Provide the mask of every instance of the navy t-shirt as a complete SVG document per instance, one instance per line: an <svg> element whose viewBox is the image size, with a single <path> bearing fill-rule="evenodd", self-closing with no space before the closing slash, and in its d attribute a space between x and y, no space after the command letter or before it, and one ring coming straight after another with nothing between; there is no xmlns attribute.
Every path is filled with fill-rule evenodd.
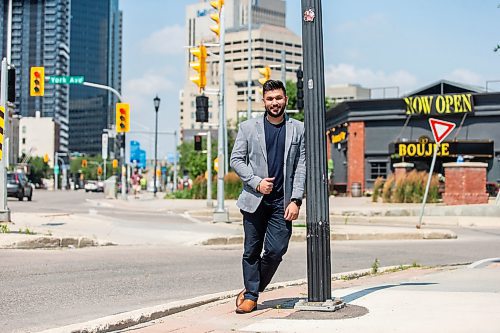
<svg viewBox="0 0 500 333"><path fill-rule="evenodd" d="M268 195L266 195L267 198L272 199L283 197L284 193L283 191L284 177L283 171L284 167L285 140L286 136L286 131L285 120L279 124L275 125L269 122L265 116L264 126L266 143L268 171L269 177L275 177L273 184L273 191Z"/></svg>

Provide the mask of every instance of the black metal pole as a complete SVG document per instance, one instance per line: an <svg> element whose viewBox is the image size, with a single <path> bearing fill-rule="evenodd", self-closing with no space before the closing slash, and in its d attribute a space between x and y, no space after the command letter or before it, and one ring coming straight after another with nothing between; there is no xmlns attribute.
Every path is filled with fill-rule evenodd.
<svg viewBox="0 0 500 333"><path fill-rule="evenodd" d="M156 116L155 125L155 148L154 167L154 191L154 197L156 197L157 190L156 179L157 161L157 146L158 128L158 108L156 108L155 112Z"/></svg>
<svg viewBox="0 0 500 333"><path fill-rule="evenodd" d="M306 146L306 165L307 175L306 179L307 237L308 292L308 302L323 302L331 298L331 275L330 242L329 206L328 197L328 181L326 155L325 103L324 64L323 45L321 0L302 0L302 33L303 53L305 134Z"/></svg>

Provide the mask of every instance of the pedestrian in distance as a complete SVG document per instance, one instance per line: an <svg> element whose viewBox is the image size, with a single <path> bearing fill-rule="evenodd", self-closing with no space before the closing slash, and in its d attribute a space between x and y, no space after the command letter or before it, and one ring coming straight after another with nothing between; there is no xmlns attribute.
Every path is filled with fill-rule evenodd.
<svg viewBox="0 0 500 333"><path fill-rule="evenodd" d="M244 288L236 298L236 313L248 313L256 309L259 295L270 282L287 250L292 231L292 223L298 216L304 192L306 171L305 160L304 126L302 122L290 118L285 112L288 101L284 84L276 80L268 80L263 86L263 101L266 111L264 115L244 121L240 124L230 160L231 166L245 184L236 204L242 213L245 238L242 262L244 284Z"/></svg>
<svg viewBox="0 0 500 333"><path fill-rule="evenodd" d="M139 173L137 168L136 168L131 176L131 183L134 194L134 198L138 198L141 188L140 182L142 177L141 176Z"/></svg>

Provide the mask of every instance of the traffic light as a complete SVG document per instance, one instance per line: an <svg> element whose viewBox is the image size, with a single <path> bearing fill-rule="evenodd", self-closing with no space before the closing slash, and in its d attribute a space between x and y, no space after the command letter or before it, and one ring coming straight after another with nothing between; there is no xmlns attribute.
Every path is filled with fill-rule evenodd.
<svg viewBox="0 0 500 333"><path fill-rule="evenodd" d="M44 67L31 67L30 78L30 96L43 96L44 94L44 79L45 81L44 73Z"/></svg>
<svg viewBox="0 0 500 333"><path fill-rule="evenodd" d="M296 84L297 91L296 94L296 107L299 111L300 110L304 109L304 101L303 80L303 72L300 67L299 67L296 72L297 81Z"/></svg>
<svg viewBox="0 0 500 333"><path fill-rule="evenodd" d="M84 158L81 162L81 164L82 168L86 168L88 165L88 161L85 159Z"/></svg>
<svg viewBox="0 0 500 333"><path fill-rule="evenodd" d="M195 135L194 138L194 150L197 151L202 151L202 139L201 135Z"/></svg>
<svg viewBox="0 0 500 333"><path fill-rule="evenodd" d="M44 163L48 163L49 159L49 158L48 154L44 154L43 159L43 161Z"/></svg>
<svg viewBox="0 0 500 333"><path fill-rule="evenodd" d="M15 103L16 91L16 75L15 68L11 66L8 70L8 96L7 100L12 103Z"/></svg>
<svg viewBox="0 0 500 333"><path fill-rule="evenodd" d="M217 10L217 12L210 15L210 17L214 22L215 20L216 25L210 27L210 30L214 32L219 38L220 34L220 15L222 7L224 4L224 0L218 0L214 1L209 2L213 8Z"/></svg>
<svg viewBox="0 0 500 333"><path fill-rule="evenodd" d="M208 122L209 115L208 114L208 109L209 105L208 101L209 101L208 97L204 96L197 96L196 99L196 122Z"/></svg>
<svg viewBox="0 0 500 333"><path fill-rule="evenodd" d="M102 167L100 166L99 165L97 169L97 173L100 177L102 175L103 171Z"/></svg>
<svg viewBox="0 0 500 333"><path fill-rule="evenodd" d="M190 48L190 52L195 58L199 58L197 60L190 62L190 67L194 69L199 74L190 78L190 80L196 84L200 88L200 92L206 85L206 63L207 51L205 46L202 44L198 47Z"/></svg>
<svg viewBox="0 0 500 333"><path fill-rule="evenodd" d="M118 167L118 161L117 159L113 159L112 164L112 168L115 169Z"/></svg>
<svg viewBox="0 0 500 333"><path fill-rule="evenodd" d="M124 133L129 132L130 128L130 105L127 103L117 103L116 106L116 129L117 133Z"/></svg>
<svg viewBox="0 0 500 333"><path fill-rule="evenodd" d="M260 84L261 83L263 85L270 79L271 75L271 68L268 66L264 66L266 67L260 68L258 70L259 72L263 77L258 80Z"/></svg>

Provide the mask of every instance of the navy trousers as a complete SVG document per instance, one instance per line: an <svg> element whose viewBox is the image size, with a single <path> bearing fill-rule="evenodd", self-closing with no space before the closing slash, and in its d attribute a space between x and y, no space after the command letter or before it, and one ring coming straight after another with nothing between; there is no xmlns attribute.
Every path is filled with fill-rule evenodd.
<svg viewBox="0 0 500 333"><path fill-rule="evenodd" d="M270 282L287 250L292 231L292 222L285 220L284 215L283 198L271 200L264 197L258 209L253 213L242 211L245 237L243 258L242 262L243 270L244 283L246 291L244 298L257 301L259 292L263 291ZM263 246L264 251L261 257Z"/></svg>

